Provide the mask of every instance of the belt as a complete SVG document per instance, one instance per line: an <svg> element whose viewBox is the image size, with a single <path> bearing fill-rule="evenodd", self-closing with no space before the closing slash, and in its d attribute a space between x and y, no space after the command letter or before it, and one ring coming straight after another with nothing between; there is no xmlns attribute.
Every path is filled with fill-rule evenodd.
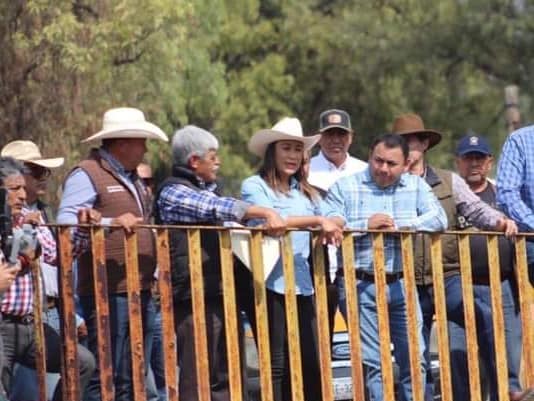
<svg viewBox="0 0 534 401"><path fill-rule="evenodd" d="M365 281L371 282L375 283L375 276L373 273L369 273L361 270L356 270L356 278ZM389 284L393 283L399 280L403 277L403 272L399 272L395 273L386 273L386 283Z"/></svg>
<svg viewBox="0 0 534 401"><path fill-rule="evenodd" d="M490 277L488 276L473 276L472 279L472 283L478 285L485 285L489 286L490 284ZM501 282L506 280L512 277L512 273L508 273L500 276L500 280Z"/></svg>
<svg viewBox="0 0 534 401"><path fill-rule="evenodd" d="M2 320L4 321L21 324L26 325L28 325L33 324L34 320L34 316L32 314L20 315L15 315L4 313L2 313Z"/></svg>

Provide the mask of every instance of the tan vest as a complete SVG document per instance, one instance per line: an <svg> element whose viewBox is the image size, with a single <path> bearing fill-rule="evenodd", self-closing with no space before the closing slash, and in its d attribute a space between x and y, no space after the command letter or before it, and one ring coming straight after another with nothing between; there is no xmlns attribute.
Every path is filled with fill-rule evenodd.
<svg viewBox="0 0 534 401"><path fill-rule="evenodd" d="M138 180L135 184L139 197L143 203L143 212L140 211L135 196L106 161L100 157L97 151L93 150L88 159L80 162L78 166L88 174L97 192L97 198L93 207L101 213L103 217L115 217L128 212L138 217L144 217L144 224L149 224L149 213L150 207L148 195ZM124 246L124 233L122 229L115 229L106 234L105 246L108 289L109 294L123 293L127 291ZM156 264L154 236L150 229L138 229L137 233L138 237L138 258L141 289L150 289ZM89 249L81 255L79 259L78 276L78 294L83 295L93 295L92 255Z"/></svg>
<svg viewBox="0 0 534 401"><path fill-rule="evenodd" d="M426 182L430 185L435 195L438 199L447 216L448 224L447 230L456 230L458 216L452 188L452 175L450 171L440 169L432 167L428 167ZM430 248L430 238L428 235L418 234L415 239L415 267L416 283L419 285L432 283L432 270ZM452 235L442 235L442 261L445 274L448 275L459 271L459 262L458 245L456 236Z"/></svg>

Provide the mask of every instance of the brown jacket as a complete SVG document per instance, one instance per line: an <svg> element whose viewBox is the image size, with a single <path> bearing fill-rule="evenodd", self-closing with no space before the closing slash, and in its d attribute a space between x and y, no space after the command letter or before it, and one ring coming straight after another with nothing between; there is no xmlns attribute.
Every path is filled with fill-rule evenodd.
<svg viewBox="0 0 534 401"><path fill-rule="evenodd" d="M135 196L119 177L115 170L111 167L107 161L101 158L97 150L93 150L87 159L79 163L78 167L85 171L91 180L97 193L97 198L93 207L105 217L115 217L128 212L138 217L143 217L145 225L149 223L150 215L149 196L138 179L135 183L137 192L143 204L143 211L139 209ZM115 229L106 234L105 247L108 288L108 292L112 294L127 292L124 247L124 233L122 229ZM150 289L156 264L154 237L152 231L148 229L138 229L137 233L138 237L138 258L141 289ZM92 254L89 249L80 256L78 271L78 294L83 295L89 295L93 293Z"/></svg>

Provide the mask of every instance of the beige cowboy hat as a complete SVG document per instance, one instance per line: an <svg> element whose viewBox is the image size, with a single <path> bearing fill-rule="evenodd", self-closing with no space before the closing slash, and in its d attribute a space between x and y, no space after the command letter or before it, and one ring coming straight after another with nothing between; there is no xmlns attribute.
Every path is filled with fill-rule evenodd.
<svg viewBox="0 0 534 401"><path fill-rule="evenodd" d="M109 110L104 113L102 130L81 141L88 142L99 140L115 138L126 138L131 139L135 138L158 139L167 142L169 137L158 127L150 122L146 121L144 114L141 110L134 108L122 107L120 108L114 108Z"/></svg>
<svg viewBox="0 0 534 401"><path fill-rule="evenodd" d="M17 160L35 164L47 168L55 168L60 167L64 162L64 157L54 158L43 158L38 146L34 142L26 140L16 140L5 145L0 152L1 157L11 157Z"/></svg>
<svg viewBox="0 0 534 401"><path fill-rule="evenodd" d="M425 128L422 118L416 114L410 113L401 115L395 118L393 125L392 132L401 135L406 135L419 134L424 136L429 139L429 145L427 150L433 147L439 143L442 138L442 134L435 130Z"/></svg>
<svg viewBox="0 0 534 401"><path fill-rule="evenodd" d="M291 140L303 142L305 152L310 149L320 140L321 136L320 134L309 136L304 136L300 121L296 118L284 117L270 129L264 129L257 132L251 137L248 143L248 149L254 154L262 158L264 157L267 148L269 144L282 140Z"/></svg>

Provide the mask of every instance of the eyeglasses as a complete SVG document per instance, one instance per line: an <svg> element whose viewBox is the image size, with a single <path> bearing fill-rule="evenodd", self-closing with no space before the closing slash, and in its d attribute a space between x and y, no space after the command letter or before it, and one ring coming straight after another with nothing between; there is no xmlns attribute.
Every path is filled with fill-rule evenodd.
<svg viewBox="0 0 534 401"><path fill-rule="evenodd" d="M34 164L27 163L26 166L29 171L31 176L36 179L39 180L48 178L51 174L51 170L48 168L44 167Z"/></svg>

